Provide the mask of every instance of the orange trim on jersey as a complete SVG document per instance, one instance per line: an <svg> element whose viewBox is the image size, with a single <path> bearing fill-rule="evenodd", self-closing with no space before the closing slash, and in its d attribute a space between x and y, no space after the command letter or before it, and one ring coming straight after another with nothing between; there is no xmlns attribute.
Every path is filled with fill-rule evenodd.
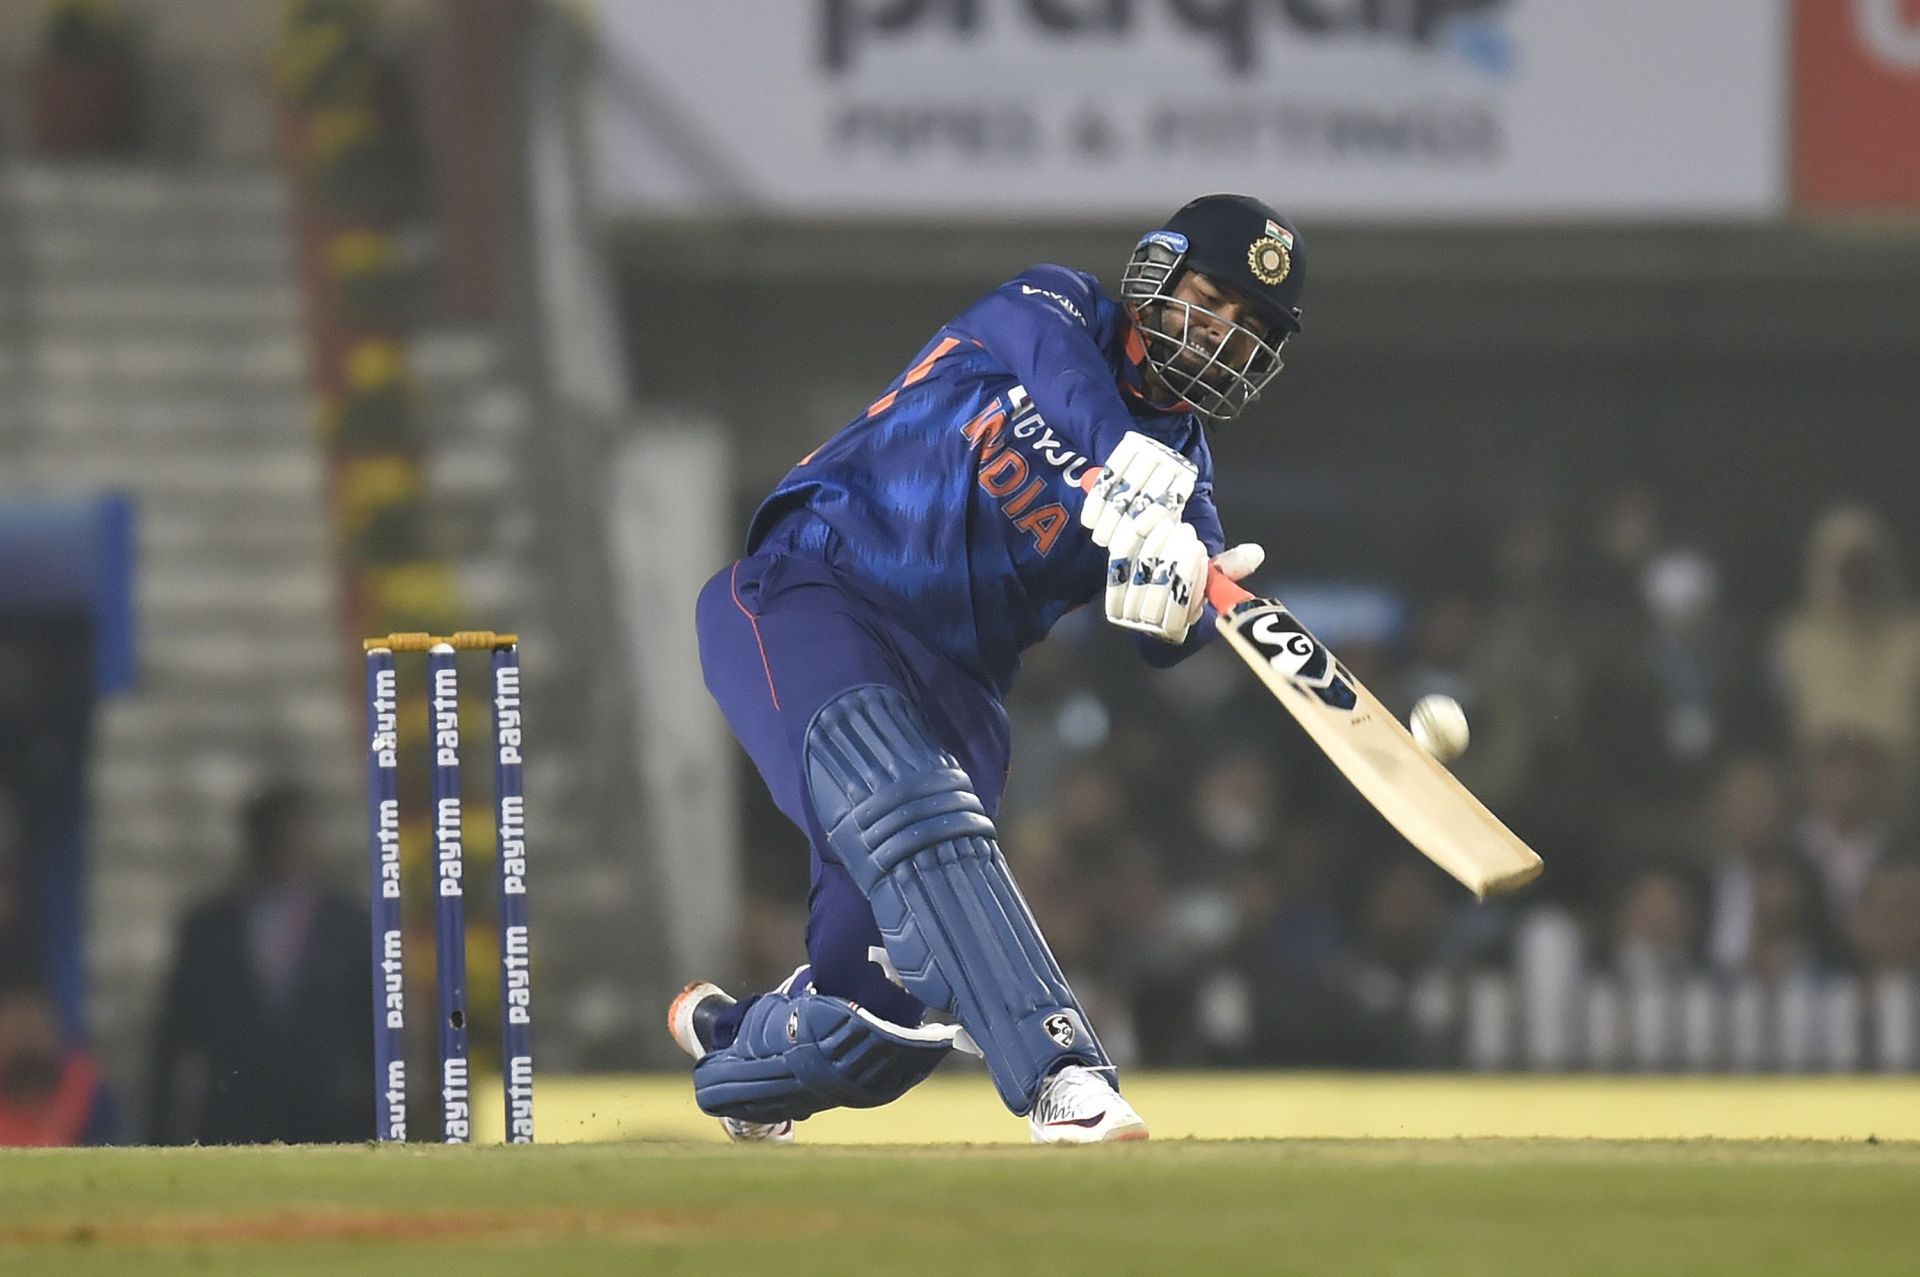
<svg viewBox="0 0 1920 1277"><path fill-rule="evenodd" d="M1150 385L1153 374L1147 360L1147 350L1136 321L1130 317L1125 336L1124 347L1128 359L1141 374L1142 380ZM1122 381L1121 388L1134 398L1159 412L1170 413L1198 410L1184 399L1178 399L1170 406L1161 404L1144 388L1137 388Z"/></svg>
<svg viewBox="0 0 1920 1277"><path fill-rule="evenodd" d="M904 375L899 388L884 395L867 409L866 416L870 418L890 408L897 399L899 391L915 384L929 374L935 363L960 344L960 339L949 337L943 339L917 364Z"/></svg>
<svg viewBox="0 0 1920 1277"><path fill-rule="evenodd" d="M963 437L972 445L981 445L983 455L996 450L999 445L998 437L1006 421L1006 414L996 401L992 402L975 418L962 428Z"/></svg>
<svg viewBox="0 0 1920 1277"><path fill-rule="evenodd" d="M752 629L762 662L773 706L777 711L781 708L768 658L755 615L747 609L740 599L737 590L737 573L739 564L736 560L730 572L730 592L737 607L748 620Z"/></svg>

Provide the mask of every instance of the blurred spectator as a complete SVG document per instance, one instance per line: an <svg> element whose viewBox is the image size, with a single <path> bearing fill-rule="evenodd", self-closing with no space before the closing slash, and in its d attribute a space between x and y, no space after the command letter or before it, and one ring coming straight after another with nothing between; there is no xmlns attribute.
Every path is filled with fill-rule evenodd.
<svg viewBox="0 0 1920 1277"><path fill-rule="evenodd" d="M45 48L39 62L30 71L31 141L37 153L51 157L126 154L136 141L138 75L122 5L116 0L48 0Z"/></svg>
<svg viewBox="0 0 1920 1277"><path fill-rule="evenodd" d="M1439 593L1424 606L1415 622L1412 661L1401 681L1405 703L1393 706L1403 717L1415 701L1428 694L1445 694L1460 703L1472 726L1472 748L1451 767L1487 803L1508 812L1525 799L1535 777L1535 761L1547 724L1537 718L1541 701L1551 695L1524 675L1531 662L1513 677L1505 663L1515 650L1530 651L1530 646L1513 628L1512 619L1494 626L1478 604L1463 592Z"/></svg>
<svg viewBox="0 0 1920 1277"><path fill-rule="evenodd" d="M38 977L39 959L26 918L20 885L18 861L12 856L0 855L0 987L13 987Z"/></svg>
<svg viewBox="0 0 1920 1277"><path fill-rule="evenodd" d="M1416 857L1398 856L1384 862L1361 899L1358 912L1359 954L1352 982L1356 1026L1365 1047L1355 1063L1375 1067L1410 1067L1434 1062L1438 1044L1423 1041L1415 1005L1423 977L1442 965L1447 955L1453 910L1443 875Z"/></svg>
<svg viewBox="0 0 1920 1277"><path fill-rule="evenodd" d="M1697 896L1685 873L1672 867L1659 866L1646 869L1628 879L1613 917L1612 950L1614 967L1630 981L1664 981L1685 973L1695 965L1699 933Z"/></svg>
<svg viewBox="0 0 1920 1277"><path fill-rule="evenodd" d="M1754 626L1728 616L1721 597L1719 568L1702 550L1684 547L1658 556L1650 563L1641 586L1649 627L1651 665L1664 697L1663 736L1669 756L1682 765L1695 768L1731 747L1754 747L1774 743L1778 709L1763 673L1761 645L1752 641Z"/></svg>
<svg viewBox="0 0 1920 1277"><path fill-rule="evenodd" d="M1776 930L1783 925L1777 880L1761 883L1769 870L1794 859L1791 816L1786 788L1778 764L1763 755L1741 755L1730 760L1721 771L1712 796L1705 835L1705 871L1709 876L1707 955L1714 969L1731 974L1748 968L1764 945L1779 946ZM1819 883L1814 880L1810 903L1815 915L1809 925L1819 928L1824 922Z"/></svg>
<svg viewBox="0 0 1920 1277"><path fill-rule="evenodd" d="M1092 755L1065 766L1051 802L1013 825L1017 873L1024 878L1030 866L1063 858L1067 873L1099 874L1105 864L1105 855L1135 823L1136 805L1124 789L1105 755Z"/></svg>
<svg viewBox="0 0 1920 1277"><path fill-rule="evenodd" d="M1767 744L1773 731L1758 647L1746 638L1752 627L1725 622L1719 607L1718 569L1701 551L1679 548L1648 559L1636 599L1620 614L1631 619L1635 631L1600 651L1588 715L1593 747L1606 771L1601 782L1624 803L1622 836L1631 846L1659 846L1676 832L1670 827L1711 783L1715 764L1729 749Z"/></svg>
<svg viewBox="0 0 1920 1277"><path fill-rule="evenodd" d="M1398 982L1407 982L1437 958L1450 907L1440 888L1444 879L1416 857L1398 856L1386 862L1362 899L1358 916L1361 947L1365 962L1382 974Z"/></svg>
<svg viewBox="0 0 1920 1277"><path fill-rule="evenodd" d="M1856 910L1868 877L1893 841L1896 802L1888 753L1882 744L1867 738L1838 735L1819 743L1812 753L1807 790L1807 812L1797 832L1798 847L1820 876L1834 920L1842 925Z"/></svg>
<svg viewBox="0 0 1920 1277"><path fill-rule="evenodd" d="M1593 565L1590 597L1603 608L1630 609L1639 607L1644 579L1653 562L1666 546L1665 521L1659 496L1647 483L1633 480L1613 490L1599 511L1592 537Z"/></svg>
<svg viewBox="0 0 1920 1277"><path fill-rule="evenodd" d="M1553 868L1537 892L1570 901L1603 898L1613 890L1614 857L1602 854L1611 810L1595 790L1584 712L1589 704L1594 647L1618 638L1597 631L1575 606L1570 590L1571 562L1564 528L1544 513L1518 518L1495 547L1495 566L1501 591L1479 642L1479 659L1491 673L1487 684L1512 701L1499 714L1501 732L1515 736L1501 747L1512 763L1512 772L1479 793L1527 841L1557 850ZM1477 770L1472 749L1461 760L1460 774L1470 785L1494 779Z"/></svg>
<svg viewBox="0 0 1920 1277"><path fill-rule="evenodd" d="M1764 983L1777 986L1820 973L1835 957L1820 880L1803 861L1785 856L1770 856L1757 861L1752 870L1752 942L1744 968Z"/></svg>
<svg viewBox="0 0 1920 1277"><path fill-rule="evenodd" d="M0 985L0 1147L64 1147L113 1143L116 1125L114 1107L93 1058L83 1050L67 1048L61 1041L53 1006L43 992L33 985Z"/></svg>
<svg viewBox="0 0 1920 1277"><path fill-rule="evenodd" d="M1229 752L1211 761L1191 784L1191 837L1174 853L1172 871L1183 882L1203 878L1222 885L1251 855L1267 848L1282 820L1277 761L1260 751L1244 749Z"/></svg>
<svg viewBox="0 0 1920 1277"><path fill-rule="evenodd" d="M1076 980L1073 988L1116 1013L1110 1022L1095 1016L1108 1049L1138 1060L1147 1050L1165 1058L1164 1043L1146 1044L1144 1034L1167 1032L1166 999L1192 995L1187 969L1168 924L1167 892L1154 847L1135 834L1106 849L1098 870L1078 872L1079 891L1088 897L1088 908L1080 915L1086 929L1078 933L1071 922L1066 929L1080 951L1090 958L1089 980Z"/></svg>
<svg viewBox="0 0 1920 1277"><path fill-rule="evenodd" d="M1904 857L1884 861L1870 874L1851 928L1851 941L1863 974L1869 977L1920 972L1920 861Z"/></svg>
<svg viewBox="0 0 1920 1277"><path fill-rule="evenodd" d="M155 1028L148 1113L152 1139L157 1143L345 1142L369 1139L372 1131L370 987L367 914L354 901L326 887L316 872L307 797L295 786L274 784L255 793L242 812L243 867L238 883L192 910L182 925L163 1010ZM182 1087L182 1066L190 1061L197 1067L194 1085Z"/></svg>
<svg viewBox="0 0 1920 1277"><path fill-rule="evenodd" d="M1843 506L1828 513L1816 526L1808 547L1804 594L1800 605L1785 621L1779 635L1779 666L1797 743L1805 750L1840 734L1873 740L1889 752L1895 772L1904 782L1913 779L1920 740L1920 611L1907 601L1891 534L1879 516L1858 506Z"/></svg>
<svg viewBox="0 0 1920 1277"><path fill-rule="evenodd" d="M1264 874L1250 866L1236 894L1243 903L1240 965L1250 986L1253 1021L1252 1057L1239 1062L1302 1066L1347 1066L1363 1049L1355 1029L1356 1008L1351 987L1355 969L1355 944L1352 925L1329 887L1327 863L1334 849L1323 828L1289 829L1273 843Z"/></svg>

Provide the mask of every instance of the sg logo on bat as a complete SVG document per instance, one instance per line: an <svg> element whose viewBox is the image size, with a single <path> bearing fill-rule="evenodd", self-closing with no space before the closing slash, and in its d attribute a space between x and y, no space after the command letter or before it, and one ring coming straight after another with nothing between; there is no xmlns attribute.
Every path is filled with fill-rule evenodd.
<svg viewBox="0 0 1920 1277"><path fill-rule="evenodd" d="M1334 708L1352 709L1357 700L1329 650L1310 635L1283 605L1268 601L1256 601L1242 606L1244 610L1233 618L1237 629L1257 650L1264 661L1277 675L1311 690L1316 697Z"/></svg>

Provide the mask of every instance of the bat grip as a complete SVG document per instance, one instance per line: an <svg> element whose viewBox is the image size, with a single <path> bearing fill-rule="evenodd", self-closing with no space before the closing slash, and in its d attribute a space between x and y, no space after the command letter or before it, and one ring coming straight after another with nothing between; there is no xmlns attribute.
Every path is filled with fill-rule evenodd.
<svg viewBox="0 0 1920 1277"><path fill-rule="evenodd" d="M1240 603L1254 597L1250 592L1228 577L1216 566L1209 565L1206 596L1209 603L1223 616Z"/></svg>
<svg viewBox="0 0 1920 1277"><path fill-rule="evenodd" d="M1223 616L1234 607L1255 596L1228 577L1218 567L1209 565L1206 589L1207 601ZM1079 486L1088 493L1104 471L1104 467L1089 467L1078 479Z"/></svg>

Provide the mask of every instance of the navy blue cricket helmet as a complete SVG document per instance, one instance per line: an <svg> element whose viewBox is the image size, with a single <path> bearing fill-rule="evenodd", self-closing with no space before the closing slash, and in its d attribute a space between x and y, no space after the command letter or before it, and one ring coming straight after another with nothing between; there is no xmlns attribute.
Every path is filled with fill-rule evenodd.
<svg viewBox="0 0 1920 1277"><path fill-rule="evenodd" d="M1255 398L1282 367L1281 349L1301 326L1299 300L1305 281L1304 247L1294 224L1266 203L1242 194L1205 195L1185 205L1161 228L1143 235L1124 270L1120 292L1132 311L1145 344L1147 362L1170 391L1193 410L1216 423L1233 419ZM1257 330L1173 294L1188 271L1204 275L1250 301L1261 325Z"/></svg>

